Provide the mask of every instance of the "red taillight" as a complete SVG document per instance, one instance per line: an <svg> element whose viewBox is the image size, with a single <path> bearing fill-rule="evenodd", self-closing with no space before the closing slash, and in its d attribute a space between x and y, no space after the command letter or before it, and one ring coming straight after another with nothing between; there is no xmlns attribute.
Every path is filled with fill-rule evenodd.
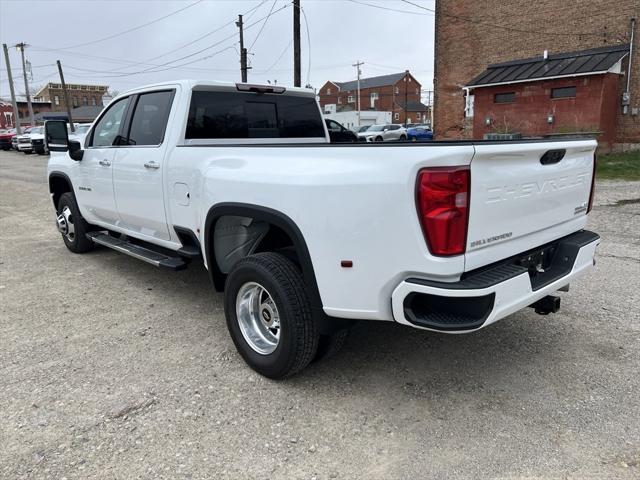
<svg viewBox="0 0 640 480"><path fill-rule="evenodd" d="M593 167L593 173L591 183L590 193L587 211L587 215L592 209L594 197L595 185L596 172L597 160L597 156L594 152Z"/></svg>
<svg viewBox="0 0 640 480"><path fill-rule="evenodd" d="M427 168L420 171L418 175L417 190L417 203L421 224L430 252L435 255L446 256L465 253L468 220L470 180L470 171L468 166L457 166L455 167L445 167Z"/></svg>

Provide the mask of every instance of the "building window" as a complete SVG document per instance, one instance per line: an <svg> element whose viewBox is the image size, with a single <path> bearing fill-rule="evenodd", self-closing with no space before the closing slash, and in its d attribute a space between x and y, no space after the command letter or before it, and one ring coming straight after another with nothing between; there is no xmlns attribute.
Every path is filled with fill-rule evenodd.
<svg viewBox="0 0 640 480"><path fill-rule="evenodd" d="M61 105L60 104L59 96L58 95L54 95L54 104L57 106Z"/></svg>
<svg viewBox="0 0 640 480"><path fill-rule="evenodd" d="M326 94L329 95L331 95L331 88L327 88L326 90Z"/></svg>
<svg viewBox="0 0 640 480"><path fill-rule="evenodd" d="M83 106L88 106L88 99L87 97L83 97L82 100Z"/></svg>
<svg viewBox="0 0 640 480"><path fill-rule="evenodd" d="M342 98L340 97L337 98L337 103L340 104L342 104Z"/></svg>
<svg viewBox="0 0 640 480"><path fill-rule="evenodd" d="M353 95L349 95L347 98L348 103L355 103L355 97Z"/></svg>
<svg viewBox="0 0 640 480"><path fill-rule="evenodd" d="M576 98L576 87L574 86L569 87L553 88L551 91L551 99L566 98Z"/></svg>
<svg viewBox="0 0 640 480"><path fill-rule="evenodd" d="M499 93L494 95L494 103L514 103L515 101L515 92L509 92L507 93Z"/></svg>
<svg viewBox="0 0 640 480"><path fill-rule="evenodd" d="M400 117L399 112L395 112L394 115L394 120L399 120Z"/></svg>
<svg viewBox="0 0 640 480"><path fill-rule="evenodd" d="M96 106L97 104L97 102L96 97L92 97L92 106Z"/></svg>
<svg viewBox="0 0 640 480"><path fill-rule="evenodd" d="M416 120L420 120L421 116L420 112L416 112Z"/></svg>
<svg viewBox="0 0 640 480"><path fill-rule="evenodd" d="M78 101L77 97L74 96L72 99L72 101L73 107L78 107Z"/></svg>
<svg viewBox="0 0 640 480"><path fill-rule="evenodd" d="M395 90L395 94L399 94L400 90L399 92L399 87L396 86L394 92Z"/></svg>

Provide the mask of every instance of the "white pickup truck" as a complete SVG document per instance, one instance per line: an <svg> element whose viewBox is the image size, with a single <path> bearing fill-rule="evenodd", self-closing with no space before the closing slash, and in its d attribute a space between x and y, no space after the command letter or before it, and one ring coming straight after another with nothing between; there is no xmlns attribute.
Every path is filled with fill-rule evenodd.
<svg viewBox="0 0 640 480"><path fill-rule="evenodd" d="M82 144L69 139L65 123L51 121L45 126L49 151L48 178L59 230L68 249L81 254L100 244L160 267L182 269L195 259L204 261L216 290L223 291L227 326L238 351L250 366L267 377L280 378L298 372L313 360L334 353L344 341L349 326L356 320L392 321L415 328L450 333L474 332L529 305L543 315L559 309L559 297L552 295L593 266L598 235L584 229L592 202L596 141L589 139L498 142L368 143L331 144L314 92L305 89L179 80L132 90L115 98L96 120Z"/></svg>

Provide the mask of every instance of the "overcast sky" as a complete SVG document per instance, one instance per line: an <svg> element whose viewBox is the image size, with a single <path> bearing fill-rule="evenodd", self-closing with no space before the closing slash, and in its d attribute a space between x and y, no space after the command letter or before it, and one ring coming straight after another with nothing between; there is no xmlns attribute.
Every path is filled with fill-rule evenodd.
<svg viewBox="0 0 640 480"><path fill-rule="evenodd" d="M239 13L245 14L245 45L249 50L249 81L259 83L276 80L280 84L293 85L292 8L289 0L247 0L133 0L0 0L0 40L10 46L22 41L29 44L26 54L33 67L33 86L59 80L55 60L62 60L66 82L102 84L119 91L154 82L182 78L201 78L239 82L238 30L234 23ZM345 81L355 79L354 61L363 61L362 72L364 77L388 74L409 69L427 90L432 87L433 73L434 15L429 12L398 0L300 0L308 22L310 49L303 17L301 21L302 49L302 82L318 88L327 80ZM10 47L10 57L17 93L24 93L20 54ZM2 55L0 75L0 96L9 97L9 90L5 63ZM427 8L434 9L434 0L412 0ZM155 22L141 28L135 28L150 22Z"/></svg>

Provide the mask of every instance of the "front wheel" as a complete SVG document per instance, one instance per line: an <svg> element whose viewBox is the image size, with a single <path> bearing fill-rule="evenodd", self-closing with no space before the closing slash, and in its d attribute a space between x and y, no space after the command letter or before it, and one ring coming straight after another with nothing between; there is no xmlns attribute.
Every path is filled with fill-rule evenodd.
<svg viewBox="0 0 640 480"><path fill-rule="evenodd" d="M68 249L75 253L83 253L92 250L94 243L85 237L90 228L89 224L85 221L81 215L74 196L70 191L61 195L58 203L57 218L57 225L58 231L62 234L63 240Z"/></svg>
<svg viewBox="0 0 640 480"><path fill-rule="evenodd" d="M378 142L382 142L383 140L384 139L380 136L379 136L375 138L375 141Z"/></svg>
<svg viewBox="0 0 640 480"><path fill-rule="evenodd" d="M225 287L224 304L228 330L238 351L249 366L259 373L267 377L276 379L290 376L305 368L312 360L317 352L319 337L318 329L311 312L309 299L300 270L291 260L280 254L268 252L248 256L238 262L227 278Z"/></svg>

